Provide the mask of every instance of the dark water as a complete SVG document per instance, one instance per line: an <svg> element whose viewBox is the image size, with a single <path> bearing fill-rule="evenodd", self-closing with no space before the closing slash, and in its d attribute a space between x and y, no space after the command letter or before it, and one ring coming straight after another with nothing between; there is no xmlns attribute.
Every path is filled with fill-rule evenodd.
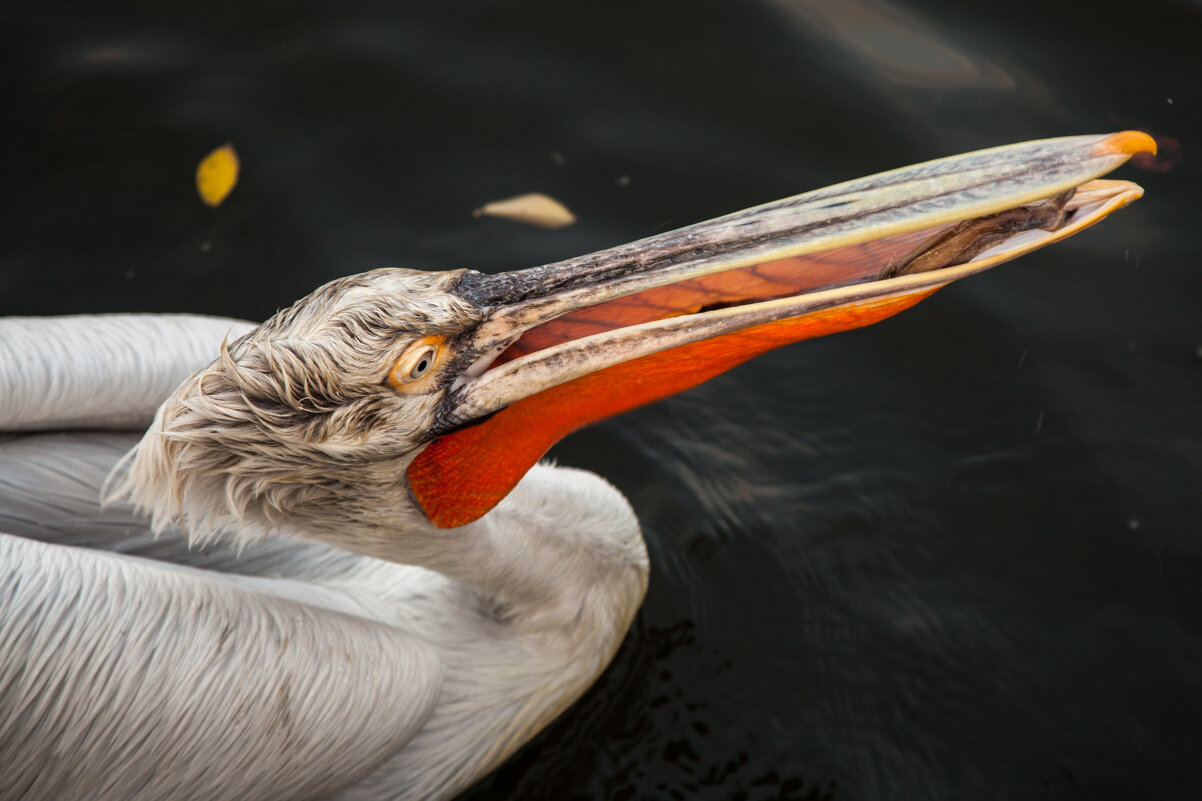
<svg viewBox="0 0 1202 801"><path fill-rule="evenodd" d="M689 393L578 434L554 449L559 460L606 474L630 496L644 524L655 567L649 598L614 666L584 700L474 793L473 798L724 799L1196 798L1202 737L1202 281L1198 191L1202 9L1197 3L903 3L782 0L651 3L77 3L5 4L0 40L4 193L0 230L0 312L200 311L260 319L329 278L377 266L515 268L575 255L846 178L979 147L1048 136L1141 127L1162 138L1162 158L1119 173L1146 186L1147 198L1079 238L957 286L886 324L773 353ZM482 202L534 189L565 200L581 222L556 233L470 216ZM243 157L243 181L217 211L201 206L191 173L205 152L230 140Z"/></svg>

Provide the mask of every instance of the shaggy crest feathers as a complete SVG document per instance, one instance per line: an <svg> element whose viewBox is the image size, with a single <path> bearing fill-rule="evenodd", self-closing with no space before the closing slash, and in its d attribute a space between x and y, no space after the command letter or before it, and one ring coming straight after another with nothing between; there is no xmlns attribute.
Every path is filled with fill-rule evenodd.
<svg viewBox="0 0 1202 801"><path fill-rule="evenodd" d="M227 528L253 535L275 530L337 535L348 523L378 528L383 508L393 508L399 517L416 517L405 482L405 469L431 423L442 393L402 396L384 384L387 372L409 343L419 336L458 333L480 321L480 313L473 305L449 292L462 273L382 269L329 282L231 344L223 343L218 359L185 381L160 408L142 441L126 456L106 494L106 500L128 499L152 515L156 531L178 520L193 542L206 542Z"/></svg>

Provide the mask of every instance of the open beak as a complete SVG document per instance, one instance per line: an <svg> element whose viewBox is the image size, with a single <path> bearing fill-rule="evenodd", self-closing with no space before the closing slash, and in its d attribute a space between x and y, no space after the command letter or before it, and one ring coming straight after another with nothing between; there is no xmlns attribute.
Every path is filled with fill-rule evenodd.
<svg viewBox="0 0 1202 801"><path fill-rule="evenodd" d="M586 424L682 391L772 348L804 339L871 324L907 308L946 284L1075 234L1143 195L1131 182L1094 180L1140 152L1155 152L1155 142L1146 134L1130 131L1108 135L1071 137L1018 144L929 162L825 188L564 262L490 276L467 271L454 291L481 309L484 321L455 344L464 366L445 397L436 436L407 468L410 490L431 521L442 527L462 525L477 519L498 503L555 441Z"/></svg>

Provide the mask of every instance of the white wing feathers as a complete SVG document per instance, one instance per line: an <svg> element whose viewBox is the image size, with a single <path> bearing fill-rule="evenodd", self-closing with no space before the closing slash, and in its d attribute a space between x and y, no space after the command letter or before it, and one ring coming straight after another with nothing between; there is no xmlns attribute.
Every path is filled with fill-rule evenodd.
<svg viewBox="0 0 1202 801"><path fill-rule="evenodd" d="M76 431L0 436L0 532L51 543L104 550L222 572L292 578L307 582L326 583L358 571L365 558L318 543L286 537L266 537L246 544L220 539L202 546L190 545L187 535L176 526L154 535L148 519L123 502L101 507L99 498L105 479L124 454L139 440L139 433Z"/></svg>
<svg viewBox="0 0 1202 801"><path fill-rule="evenodd" d="M150 538L150 527L147 519L135 517L125 504L102 509L98 498L104 481L121 456L136 444L140 435L122 432L54 432L50 433L5 437L0 434L0 532L50 542L149 555L141 549Z"/></svg>
<svg viewBox="0 0 1202 801"><path fill-rule="evenodd" d="M0 319L0 430L14 431L77 428L116 428L144 430L160 404L182 380L217 357L224 337L232 341L253 328L253 323L225 318L182 315L85 315L59 318L17 317Z"/></svg>
<svg viewBox="0 0 1202 801"><path fill-rule="evenodd" d="M298 799L320 797L369 773L419 731L432 711L440 683L440 666L431 648L387 626L258 592L253 585L271 580L228 577L123 556L0 536L0 645L0 762L4 767L0 798L151 799Z"/></svg>
<svg viewBox="0 0 1202 801"><path fill-rule="evenodd" d="M239 555L227 546L210 553L190 550L180 531L155 540L127 508L100 509L98 493L103 476L136 436L60 429L93 427L142 429L176 384L217 356L222 339L239 337L251 324L215 318L123 315L98 317L0 319L0 430L59 429L60 433L0 437L0 610L0 800L65 798L111 801L138 799L298 799L324 796L367 775L418 733L433 710L442 683L442 668L429 645L388 625L359 616L362 605L346 593L322 588L320 578L354 570L361 558L320 546L279 540ZM300 579L257 577L190 568L169 562L183 562Z"/></svg>

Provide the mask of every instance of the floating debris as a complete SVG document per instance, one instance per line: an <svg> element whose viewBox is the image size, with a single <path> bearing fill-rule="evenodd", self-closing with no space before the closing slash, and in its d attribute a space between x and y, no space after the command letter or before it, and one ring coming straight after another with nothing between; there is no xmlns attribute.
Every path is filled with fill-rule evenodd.
<svg viewBox="0 0 1202 801"><path fill-rule="evenodd" d="M576 217L568 208L558 201L542 193L530 193L488 203L472 212L474 217L491 216L551 229L566 227L576 222Z"/></svg>
<svg viewBox="0 0 1202 801"><path fill-rule="evenodd" d="M220 205L230 194L237 183L240 166L238 157L232 145L227 143L208 154L198 165L195 178L197 191L204 203L212 208Z"/></svg>

